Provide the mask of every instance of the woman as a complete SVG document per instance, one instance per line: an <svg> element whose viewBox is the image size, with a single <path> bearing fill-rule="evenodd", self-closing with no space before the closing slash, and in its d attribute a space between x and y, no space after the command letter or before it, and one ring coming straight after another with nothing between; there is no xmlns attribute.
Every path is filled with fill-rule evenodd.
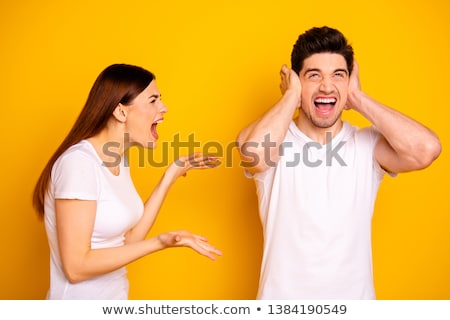
<svg viewBox="0 0 450 320"><path fill-rule="evenodd" d="M124 154L128 145L154 146L158 138L157 125L162 122L167 109L161 100L161 96L152 73L140 67L122 64L116 64L108 67L98 76L90 92L86 103L72 129L46 165L34 190L33 205L44 220L50 248L50 286L47 299L128 299L128 281L125 268L127 264L150 253L170 247L189 247L201 254L212 259L221 252L209 244L205 238L185 231L168 232L146 239L170 186L191 168L209 168L217 166L217 159L199 154L182 157L170 165L147 201L142 202L132 182ZM123 143L126 135L128 144Z"/></svg>

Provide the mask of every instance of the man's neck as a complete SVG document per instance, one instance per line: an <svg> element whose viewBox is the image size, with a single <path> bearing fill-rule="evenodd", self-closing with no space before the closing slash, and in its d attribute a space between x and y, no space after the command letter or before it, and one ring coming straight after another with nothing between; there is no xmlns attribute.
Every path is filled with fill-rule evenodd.
<svg viewBox="0 0 450 320"><path fill-rule="evenodd" d="M343 125L343 121L339 118L331 127L326 128L322 128L315 126L303 113L299 113L298 117L293 120L299 129L301 131L307 136L314 141L324 145L330 140L330 132L333 139L342 129Z"/></svg>

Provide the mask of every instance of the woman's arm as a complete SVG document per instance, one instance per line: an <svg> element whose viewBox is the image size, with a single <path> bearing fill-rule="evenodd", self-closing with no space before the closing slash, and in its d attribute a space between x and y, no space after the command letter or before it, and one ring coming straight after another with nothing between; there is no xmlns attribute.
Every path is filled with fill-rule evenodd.
<svg viewBox="0 0 450 320"><path fill-rule="evenodd" d="M58 241L61 260L64 272L68 280L73 283L81 281L113 271L128 264L133 261L151 253L170 247L189 247L201 254L214 260L216 255L221 255L220 251L208 243L206 238L191 233L187 231L177 231L165 233L158 236L117 247L98 249L91 249L91 238L94 226L96 210L96 201L78 200L67 200L57 199L55 203Z"/></svg>
<svg viewBox="0 0 450 320"><path fill-rule="evenodd" d="M187 172L192 169L197 169L216 168L219 162L217 158L203 155L200 153L181 157L169 166L154 190L144 205L144 212L143 216L137 224L130 230L126 233L126 244L144 240L152 226L171 186L181 176L186 176Z"/></svg>

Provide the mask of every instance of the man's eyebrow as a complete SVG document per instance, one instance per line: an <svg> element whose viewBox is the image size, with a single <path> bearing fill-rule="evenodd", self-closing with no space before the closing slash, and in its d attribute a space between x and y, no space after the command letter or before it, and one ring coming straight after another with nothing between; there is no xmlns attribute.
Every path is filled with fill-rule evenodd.
<svg viewBox="0 0 450 320"><path fill-rule="evenodd" d="M309 72L323 72L318 68L310 68L305 70L305 74ZM333 73L339 72L343 72L347 74L348 74L348 70L343 68L338 68L333 71Z"/></svg>
<svg viewBox="0 0 450 320"><path fill-rule="evenodd" d="M339 72L343 72L347 74L348 74L348 70L347 69L339 68L341 69L336 69L334 72L334 73Z"/></svg>
<svg viewBox="0 0 450 320"><path fill-rule="evenodd" d="M305 73L312 72L321 72L321 70L317 68L308 68L310 69L306 69L304 73L307 74Z"/></svg>

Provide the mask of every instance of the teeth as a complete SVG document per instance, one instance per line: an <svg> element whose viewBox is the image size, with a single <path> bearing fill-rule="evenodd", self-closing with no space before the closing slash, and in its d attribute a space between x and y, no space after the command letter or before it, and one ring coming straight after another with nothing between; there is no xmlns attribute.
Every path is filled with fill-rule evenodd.
<svg viewBox="0 0 450 320"><path fill-rule="evenodd" d="M319 98L315 100L315 103L321 103L326 104L335 103L336 101L336 99L334 98Z"/></svg>
<svg viewBox="0 0 450 320"><path fill-rule="evenodd" d="M154 124L159 124L163 122L163 119L160 119L156 121L155 120Z"/></svg>

